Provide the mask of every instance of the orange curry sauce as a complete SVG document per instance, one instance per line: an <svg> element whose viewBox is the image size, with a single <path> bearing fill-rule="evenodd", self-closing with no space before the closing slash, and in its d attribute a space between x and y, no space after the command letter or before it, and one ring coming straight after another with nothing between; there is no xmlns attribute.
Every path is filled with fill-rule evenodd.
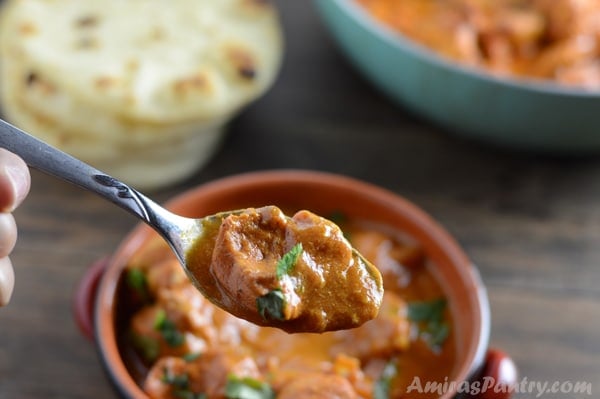
<svg viewBox="0 0 600 399"><path fill-rule="evenodd" d="M600 0L356 0L375 18L395 30L443 55L465 64L478 67L499 75L515 75L552 80L561 84L593 89L600 89L600 4Z"/></svg>
<svg viewBox="0 0 600 399"><path fill-rule="evenodd" d="M278 329L258 326L233 316L213 305L192 286L166 244L158 237L146 243L131 260L120 288L119 324L121 329L120 345L130 371L151 398L158 399L235 397L235 388L253 389L264 394L261 398L335 397L340 398L432 398L436 395L406 394L407 388L416 375L423 381L444 381L444 377L451 377L456 351L450 312L446 306L443 292L422 249L381 226L358 222L347 221L338 223L353 246L378 267L384 279L385 294L378 316L355 329L315 334L310 333L290 334ZM433 315L436 320L426 318Z"/></svg>

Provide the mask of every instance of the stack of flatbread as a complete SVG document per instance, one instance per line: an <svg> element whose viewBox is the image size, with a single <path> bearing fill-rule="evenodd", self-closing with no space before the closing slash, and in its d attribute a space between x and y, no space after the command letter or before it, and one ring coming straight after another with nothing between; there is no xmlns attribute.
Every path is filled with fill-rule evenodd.
<svg viewBox="0 0 600 399"><path fill-rule="evenodd" d="M243 107L265 92L274 81L280 64L283 46L277 12L266 0L8 0L0 13L0 84L2 113L6 119L32 134L112 175L140 188L156 188L181 181L206 163L218 147L225 123Z"/></svg>

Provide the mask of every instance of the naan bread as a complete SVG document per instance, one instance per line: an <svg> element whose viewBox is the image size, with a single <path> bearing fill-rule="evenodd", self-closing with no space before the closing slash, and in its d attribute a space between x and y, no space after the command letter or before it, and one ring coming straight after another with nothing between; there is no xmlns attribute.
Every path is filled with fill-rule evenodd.
<svg viewBox="0 0 600 399"><path fill-rule="evenodd" d="M277 12L267 0L8 0L3 7L0 16L0 97L4 116L14 124L67 152L138 187L153 188L179 181L207 162L219 143L225 125L241 108L261 95L273 84L281 62L283 45Z"/></svg>
<svg viewBox="0 0 600 399"><path fill-rule="evenodd" d="M0 31L2 39L1 54L6 61L18 63L23 70L23 80L27 82L43 82L49 90L60 92L95 109L137 120L159 123L206 120L225 117L255 97L272 83L279 66L282 50L280 31L275 11L267 2L254 0L15 0L9 1Z"/></svg>

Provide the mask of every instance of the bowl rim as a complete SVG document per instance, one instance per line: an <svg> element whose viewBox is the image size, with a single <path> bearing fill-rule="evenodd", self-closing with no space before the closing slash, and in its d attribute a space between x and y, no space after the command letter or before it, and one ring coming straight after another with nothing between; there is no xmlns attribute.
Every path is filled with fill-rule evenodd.
<svg viewBox="0 0 600 399"><path fill-rule="evenodd" d="M561 85L553 81L526 77L516 77L494 75L481 68L472 67L442 56L433 50L423 45L379 21L355 0L315 0L319 3L330 2L335 5L367 30L371 32L385 42L401 51L405 51L438 67L450 70L464 77L471 77L490 84L508 87L515 90L526 90L543 95L565 96L577 98L592 99L596 98L600 100L600 89L595 90Z"/></svg>
<svg viewBox="0 0 600 399"><path fill-rule="evenodd" d="M435 220L415 204L396 193L380 186L344 175L313 170L287 169L247 172L228 176L206 182L182 192L165 203L166 208L178 207L194 198L205 196L218 192L227 192L259 184L274 184L283 182L306 183L333 186L340 189L358 192L369 192L368 197L375 198L379 201L404 208L412 222L426 225L435 241L457 264L466 266L460 274L462 279L467 279L466 284L474 289L468 297L478 306L474 311L475 324L479 331L474 334L467 350L471 356L465 358L463 364L456 364L454 372L460 381L476 379L484 364L489 344L491 323L491 312L486 288L477 269L469 259L457 241ZM101 362L113 385L123 397L139 399L149 399L133 379L122 360L114 331L114 308L118 282L132 248L138 248L154 231L145 224L140 223L124 237L110 258L99 283L94 309L94 338ZM450 399L456 392L448 391L442 395L440 399Z"/></svg>

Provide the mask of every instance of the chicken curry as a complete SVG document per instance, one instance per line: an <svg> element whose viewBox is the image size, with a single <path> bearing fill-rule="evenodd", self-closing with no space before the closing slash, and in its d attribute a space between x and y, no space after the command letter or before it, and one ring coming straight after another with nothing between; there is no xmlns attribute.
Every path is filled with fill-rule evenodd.
<svg viewBox="0 0 600 399"><path fill-rule="evenodd" d="M320 332L357 327L377 315L383 295L382 279L378 270L352 247L337 225L326 219L305 210L297 212L293 217L288 217L276 206L266 206L261 208L250 208L230 213L225 217L208 218L203 227L205 232L188 253L186 263L192 276L204 290L205 296L231 314L259 325L277 327L290 332Z"/></svg>
<svg viewBox="0 0 600 399"><path fill-rule="evenodd" d="M600 8L600 0L374 0L355 0L378 20L395 30L443 55L467 65L478 67L496 74L546 79L562 84L590 89L600 89Z"/></svg>
<svg viewBox="0 0 600 399"><path fill-rule="evenodd" d="M120 306L116 324L121 326L120 347L131 373L151 399L243 398L266 399L337 398L412 398L406 390L415 376L427 381L442 381L451 374L456 352L451 313L442 288L436 279L435 268L422 248L401 233L380 225L332 216L352 245L377 266L383 278L385 291L377 317L356 328L322 333L287 333L278 328L262 327L232 315L215 306L193 286L162 239L157 237L146 242L133 256L124 273L119 295L124 306ZM420 392L418 398L434 398Z"/></svg>

